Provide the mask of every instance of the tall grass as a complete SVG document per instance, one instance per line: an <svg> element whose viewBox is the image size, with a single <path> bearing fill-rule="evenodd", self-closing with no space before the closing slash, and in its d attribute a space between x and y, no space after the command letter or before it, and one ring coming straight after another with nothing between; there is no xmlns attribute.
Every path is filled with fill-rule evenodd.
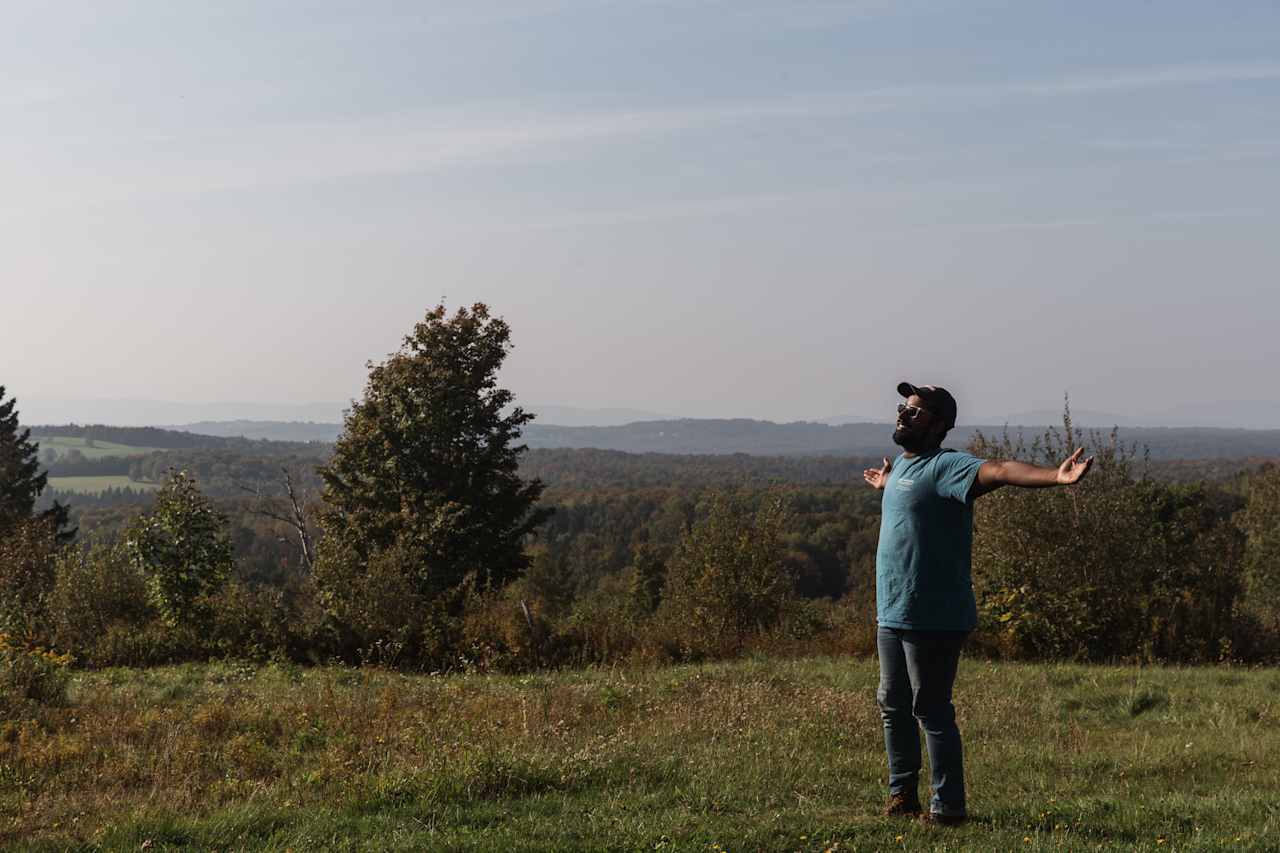
<svg viewBox="0 0 1280 853"><path fill-rule="evenodd" d="M756 658L727 663L630 670L599 669L520 675L411 676L388 671L223 664L77 673L62 705L30 707L0 723L0 842L30 849L223 849L889 850L904 849L997 850L1263 849L1280 841L1280 673L1273 669L1044 666L963 661L956 697L966 742L972 822L958 829L935 829L878 814L886 792L874 661L841 657L786 661Z"/></svg>

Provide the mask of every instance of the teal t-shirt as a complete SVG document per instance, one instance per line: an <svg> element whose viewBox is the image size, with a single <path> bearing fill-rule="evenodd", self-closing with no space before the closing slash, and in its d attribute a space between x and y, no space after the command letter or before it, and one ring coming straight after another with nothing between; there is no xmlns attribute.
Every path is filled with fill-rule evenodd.
<svg viewBox="0 0 1280 853"><path fill-rule="evenodd" d="M977 615L971 579L972 505L970 491L983 460L965 452L941 449L912 457L901 455L894 461L882 497L882 518L876 563L877 615L880 626L899 629L968 631L976 627Z"/></svg>

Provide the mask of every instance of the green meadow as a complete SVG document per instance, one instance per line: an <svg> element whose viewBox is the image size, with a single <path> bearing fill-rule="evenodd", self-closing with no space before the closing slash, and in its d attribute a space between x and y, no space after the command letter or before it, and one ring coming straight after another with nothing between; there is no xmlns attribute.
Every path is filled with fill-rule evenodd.
<svg viewBox="0 0 1280 853"><path fill-rule="evenodd" d="M141 491L148 491L158 488L157 484L131 480L128 475L103 475L93 476L49 477L48 486L56 490L84 494L99 494L110 488L129 488Z"/></svg>
<svg viewBox="0 0 1280 853"><path fill-rule="evenodd" d="M80 437L52 436L40 436L32 434L31 441L38 443L41 452L50 449L56 452L59 458L66 456L73 449L79 451L86 459L98 459L112 457L123 457L144 455L158 450L158 448L132 446L97 440L91 440Z"/></svg>
<svg viewBox="0 0 1280 853"><path fill-rule="evenodd" d="M0 723L0 843L31 850L660 850L664 851L1045 850L1260 850L1280 847L1280 672L1274 669L1093 667L963 661L956 697L967 749L971 822L958 828L937 828L881 815L884 769L873 660L844 658L757 660L646 669L601 669L518 675L410 675L380 670L229 663L74 673L64 703L29 707Z"/></svg>

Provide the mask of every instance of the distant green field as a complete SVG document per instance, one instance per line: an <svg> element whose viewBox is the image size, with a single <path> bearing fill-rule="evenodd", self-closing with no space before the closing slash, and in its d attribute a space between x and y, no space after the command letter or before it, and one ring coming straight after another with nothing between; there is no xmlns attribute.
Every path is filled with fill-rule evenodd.
<svg viewBox="0 0 1280 853"><path fill-rule="evenodd" d="M61 459L73 449L77 450L88 459L98 459L110 457L122 457L142 455L161 449L160 448L128 446L94 439L90 447L88 439L75 437L51 436L40 436L32 434L31 439L39 444L39 449L42 457L46 449L53 449Z"/></svg>
<svg viewBox="0 0 1280 853"><path fill-rule="evenodd" d="M52 477L48 481L49 487L62 491L67 491L82 494L98 494L109 488L131 488L135 490L153 490L157 488L156 484L134 481L126 475L108 475L100 476Z"/></svg>

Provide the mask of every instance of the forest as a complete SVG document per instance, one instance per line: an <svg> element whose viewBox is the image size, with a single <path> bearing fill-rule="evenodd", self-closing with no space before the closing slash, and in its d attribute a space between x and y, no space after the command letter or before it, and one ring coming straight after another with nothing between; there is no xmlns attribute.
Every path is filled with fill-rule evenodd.
<svg viewBox="0 0 1280 853"><path fill-rule="evenodd" d="M879 520L878 495L861 483L861 470L877 460L857 457L641 454L591 449L533 449L520 454L520 475L546 484L539 503L552 511L530 540L528 570L480 609L492 635L474 637L469 666L533 667L535 635L542 662L603 660L617 654L722 655L725 649L681 649L678 642L640 650L644 623L656 626L657 601L639 601L640 574L649 566L665 566L717 501L732 500L741 525L767 500L781 497L789 508L780 534L779 563L797 607L788 624L746 638L747 644L767 641L800 651L807 647L868 650L874 598L874 560ZM169 471L185 471L224 521L235 565L223 595L231 599L215 643L194 646L135 635L135 643L120 644L109 626L121 614L101 613L102 639L80 638L78 659L82 664L153 663L227 653L319 661L344 654L358 660L368 650L346 648L325 629L295 526L286 519L285 471L289 473L313 536L323 483L317 470L333 446L256 441L232 448L205 437L175 438L160 431L123 428L100 436L130 446L190 444L135 456L60 461L48 469L49 475L124 474L137 481L163 483ZM1070 639L1015 640L996 604L1006 592L994 592L996 559L986 579L984 647L989 653L1033 658L1207 660L1231 657L1260 660L1275 651L1273 612L1250 578L1276 536L1265 531L1266 505L1280 475L1264 459L1141 461L1131 449L1124 490L1158 516L1177 503L1184 537L1226 538L1226 563L1214 569L1237 588L1228 608L1238 619L1212 624L1217 636L1171 645L1168 637L1122 646L1114 625L1075 645ZM130 570L112 553L133 522L154 506L154 492L116 488L94 496L47 488L34 508L43 511L56 501L69 506L81 568ZM1125 561L1117 578L1136 595L1151 588ZM1178 596L1201 597L1207 578L1184 578ZM980 547L1002 526L981 524L977 539ZM85 437L85 428L65 427L56 434ZM1175 558L1195 563L1203 557L1185 552ZM1025 518L1029 510L1011 505L1006 511ZM1109 448L1110 436L1092 436Z"/></svg>
<svg viewBox="0 0 1280 853"><path fill-rule="evenodd" d="M32 685L59 666L147 665L216 658L374 664L421 670L524 670L598 663L699 661L748 654L871 653L880 495L862 482L862 468L880 463L877 456L630 453L605 449L529 449L523 439L532 419L493 378L509 347L507 325L478 305L449 316L438 306L371 376L335 444L210 437L150 428L20 427L15 402L0 395L0 438L8 461L0 501L0 627L9 661L21 659ZM953 435L978 456L1055 465L1080 445L1097 459L1094 473L1075 489L1002 490L976 503L973 571L981 622L970 647L978 654L1024 660L1218 662L1275 660L1280 652L1280 469L1265 457L1160 459L1119 431L1086 433L1073 426L1067 409L1062 424L1030 436L1005 430ZM89 495L56 487L89 475L121 483ZM60 441L57 455L41 454L40 439Z"/></svg>

